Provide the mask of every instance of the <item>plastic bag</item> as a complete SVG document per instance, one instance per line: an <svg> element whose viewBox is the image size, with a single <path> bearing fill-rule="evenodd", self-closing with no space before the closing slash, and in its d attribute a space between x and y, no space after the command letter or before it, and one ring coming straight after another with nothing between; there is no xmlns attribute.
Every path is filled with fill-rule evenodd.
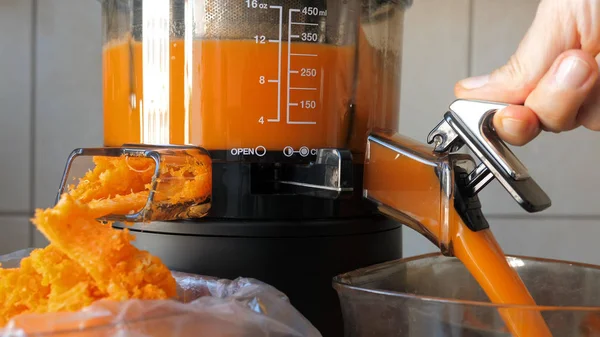
<svg viewBox="0 0 600 337"><path fill-rule="evenodd" d="M88 337L118 336L153 337L205 336L215 337L260 336L321 337L317 329L291 305L287 297L273 287L257 280L246 278L239 278L232 281L203 276L173 272L179 287L178 291L181 302L169 300L155 301L132 300L121 302L102 300L78 312L19 315L12 320L0 331L0 337L51 336ZM8 254L0 257L3 269L18 267L21 259L28 256L32 249L27 249Z"/></svg>

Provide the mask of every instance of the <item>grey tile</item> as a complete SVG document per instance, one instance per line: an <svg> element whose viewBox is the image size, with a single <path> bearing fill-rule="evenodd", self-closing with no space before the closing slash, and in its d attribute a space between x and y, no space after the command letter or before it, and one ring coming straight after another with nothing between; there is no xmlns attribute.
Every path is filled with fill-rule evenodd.
<svg viewBox="0 0 600 337"><path fill-rule="evenodd" d="M473 75L485 74L496 67L503 65L516 50L520 41L531 24L540 0L474 0L472 18L472 57L471 70Z"/></svg>
<svg viewBox="0 0 600 337"><path fill-rule="evenodd" d="M58 187L67 156L75 147L102 146L102 122L101 43L101 15L99 1L63 0L38 0L37 45L36 125L36 146L35 203L36 207L46 207L52 204Z"/></svg>
<svg viewBox="0 0 600 337"><path fill-rule="evenodd" d="M0 235L0 255L10 253L22 249L30 247L30 232L33 228L33 225L29 222L29 218L25 216L0 216L0 231L3 235Z"/></svg>
<svg viewBox="0 0 600 337"><path fill-rule="evenodd" d="M490 219L492 230L506 254L522 255L558 259L595 264L600 264L600 249L598 245L598 237L600 237L600 217L594 220L552 219L537 220L533 219L524 220L520 219Z"/></svg>
<svg viewBox="0 0 600 337"><path fill-rule="evenodd" d="M553 199L553 206L542 215L600 215L597 202L600 198L600 188L595 167L600 166L600 156L593 155L597 152L597 145L600 141L600 134L583 129L561 134L544 134L526 146L513 150L529 169L531 174ZM487 73L504 64L516 49L520 41L534 18L538 3L536 0L476 0L474 5L472 72L476 75ZM485 211L489 214L523 214L523 212L497 183L494 183L481 193Z"/></svg>
<svg viewBox="0 0 600 337"><path fill-rule="evenodd" d="M14 212L19 211L30 211L30 153L31 139L30 135L31 113L31 82L32 32L32 0L5 0L0 3L0 133L0 156L1 160L0 165L0 211Z"/></svg>
<svg viewBox="0 0 600 337"><path fill-rule="evenodd" d="M424 142L428 133L438 123L451 102L455 99L453 91L455 82L468 76L468 62L469 0L419 0L406 13L404 33L400 121L400 131L405 135Z"/></svg>

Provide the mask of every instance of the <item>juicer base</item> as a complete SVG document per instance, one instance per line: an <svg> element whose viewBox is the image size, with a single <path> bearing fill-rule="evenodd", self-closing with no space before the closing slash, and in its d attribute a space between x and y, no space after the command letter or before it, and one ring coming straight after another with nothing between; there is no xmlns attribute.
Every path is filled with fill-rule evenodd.
<svg viewBox="0 0 600 337"><path fill-rule="evenodd" d="M339 274L382 262L400 258L402 251L401 225L381 216L328 220L278 222L258 221L232 221L205 219L195 222L180 222L152 223L148 225L137 225L130 229L136 237L136 246L149 251L162 259L167 266L174 270L224 278L251 277L270 284L287 295L294 306L326 337L343 337L343 323L338 296L332 286L332 278ZM192 227L196 229L195 235L191 231Z"/></svg>

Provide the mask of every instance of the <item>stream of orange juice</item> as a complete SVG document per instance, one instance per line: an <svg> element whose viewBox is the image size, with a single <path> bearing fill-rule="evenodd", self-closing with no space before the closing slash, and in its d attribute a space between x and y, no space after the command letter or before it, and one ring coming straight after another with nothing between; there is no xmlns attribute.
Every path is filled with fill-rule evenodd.
<svg viewBox="0 0 600 337"><path fill-rule="evenodd" d="M396 129L399 88L398 76L384 67L388 62L365 42L364 36L359 36L358 61L358 82L353 90L355 47L342 47L319 44L282 43L281 49L297 55L288 62L287 53L279 55L279 44L260 44L255 41L231 40L216 41L202 40L190 42L170 41L164 46L144 47L141 43L126 41L105 46L103 61L105 146L118 146L129 143L194 144L212 150L223 150L238 147L252 148L261 145L270 150L280 150L287 146L317 148L350 146L354 152L363 153L367 131L373 127ZM411 160L399 161L396 153L387 149L388 153L371 153L372 158L382 158L381 165L365 170L365 183L378 193L388 205L409 204L408 209L417 210L421 233L439 242L441 233L439 180L433 169ZM452 207L450 211L447 238L456 257L460 259L479 283L493 303L531 305L535 303L517 274L508 264L502 251L489 230L473 232L464 225ZM551 336L539 312L501 309L501 314L514 336ZM354 112L347 109L353 94L356 98ZM315 122L317 124L291 124L287 121ZM288 108L288 79L290 83L289 102L293 104ZM410 179L399 179L404 174L410 175ZM383 147L372 151L386 151Z"/></svg>
<svg viewBox="0 0 600 337"><path fill-rule="evenodd" d="M540 312L533 309L536 304L517 273L507 262L505 255L490 229L475 232L468 229L462 221L457 220L456 229L452 234L452 239L454 254L466 267L484 290L492 303L505 304L518 304L529 308L500 308L499 312L509 330L514 336L523 337L549 337L551 334Z"/></svg>

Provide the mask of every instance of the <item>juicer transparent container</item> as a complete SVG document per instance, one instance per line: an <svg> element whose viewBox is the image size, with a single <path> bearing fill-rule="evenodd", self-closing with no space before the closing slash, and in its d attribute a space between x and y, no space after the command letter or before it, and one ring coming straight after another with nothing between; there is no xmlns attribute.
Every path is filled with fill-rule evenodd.
<svg viewBox="0 0 600 337"><path fill-rule="evenodd" d="M396 131L398 125L403 23L404 12L413 0L102 0L103 36L104 142L106 146L120 146L127 143L160 145L171 144L199 145L211 151L222 150L236 157L263 157L268 151L282 153L287 157L308 157L321 148L345 148L359 154L364 153L367 133L373 127Z"/></svg>
<svg viewBox="0 0 600 337"><path fill-rule="evenodd" d="M553 337L600 336L600 267L563 261L526 257L508 256L507 261L518 273L538 305L534 307L511 305L500 306L490 303L486 295L461 262L456 259L435 254L428 254L389 262L357 270L337 276L333 283L338 293L342 309L346 337L371 336L405 336L473 337L510 336L500 315L499 310L510 310L513 318L528 317L533 311L541 313ZM524 330L528 336L540 336L540 332Z"/></svg>

